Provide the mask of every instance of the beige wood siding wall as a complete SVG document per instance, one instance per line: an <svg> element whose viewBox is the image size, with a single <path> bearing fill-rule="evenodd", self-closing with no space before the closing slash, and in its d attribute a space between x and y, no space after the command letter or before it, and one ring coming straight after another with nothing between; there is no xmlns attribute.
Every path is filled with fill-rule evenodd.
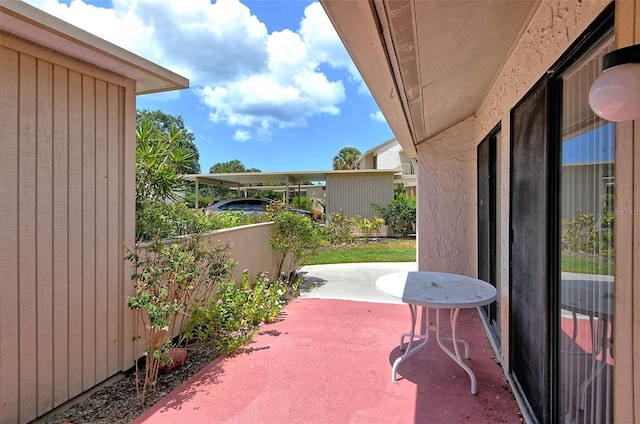
<svg viewBox="0 0 640 424"><path fill-rule="evenodd" d="M131 192L124 180L126 155L131 155L133 128L129 129L129 152L126 147L125 115L136 111L124 109L135 105L135 83L2 33L0 39L0 229L0 423L28 422L120 371L123 352L122 325L124 269L124 250L126 219L133 220L133 211L126 210L124 192Z"/></svg>
<svg viewBox="0 0 640 424"><path fill-rule="evenodd" d="M361 174L328 174L326 183L327 185L326 196L326 211L327 215L342 210L347 217L352 218L358 215L371 220L375 216L381 215L373 209L372 204L383 206L387 206L393 198L394 194L393 174L375 174L363 173Z"/></svg>

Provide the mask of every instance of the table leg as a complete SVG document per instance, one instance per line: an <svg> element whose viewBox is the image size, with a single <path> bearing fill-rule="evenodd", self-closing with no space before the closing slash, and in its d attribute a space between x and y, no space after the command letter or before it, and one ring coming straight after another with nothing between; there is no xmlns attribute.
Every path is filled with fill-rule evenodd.
<svg viewBox="0 0 640 424"><path fill-rule="evenodd" d="M455 353L450 350L449 348L444 345L440 332L439 318L439 309L437 312L437 327L436 338L441 349L449 356L469 375L471 382L471 393L475 395L477 392L476 378L473 372L464 361L459 350L458 344L462 342L457 336L457 319L460 309L450 309L450 316L452 335L452 339ZM469 358L468 345L465 341L465 358Z"/></svg>
<svg viewBox="0 0 640 424"><path fill-rule="evenodd" d="M584 410L586 398L587 387L592 384L597 377L607 365L607 350L610 349L608 332L609 326L609 320L606 316L599 317L595 323L594 318L590 316L590 320L592 337L591 369L591 373L587 379L581 384L579 389L578 410ZM596 357L602 351L602 356L601 361L598 361Z"/></svg>
<svg viewBox="0 0 640 424"><path fill-rule="evenodd" d="M428 308L422 307L421 318L421 325L419 334L415 334L415 330L412 335L412 333L402 333L400 341L400 350L405 352L405 344L404 339L409 336L412 340L419 339L428 339L429 335L427 330ZM412 314L417 314L417 306L413 309L411 309L411 305L409 305ZM412 318L412 328L415 328L415 322ZM417 322L417 315L415 319Z"/></svg>
<svg viewBox="0 0 640 424"><path fill-rule="evenodd" d="M392 382L397 382L397 369L401 362L409 357L419 350L426 346L429 338L429 325L422 331L423 334L416 335L415 330L417 310L417 305L408 304L411 315L411 325L410 332L401 335L400 345L400 349L404 351L404 338L408 337L407 347L404 354L395 360L392 369ZM422 313L422 320L426 323L425 319L428 319L428 308L423 308ZM423 341L414 347L413 344L416 339Z"/></svg>

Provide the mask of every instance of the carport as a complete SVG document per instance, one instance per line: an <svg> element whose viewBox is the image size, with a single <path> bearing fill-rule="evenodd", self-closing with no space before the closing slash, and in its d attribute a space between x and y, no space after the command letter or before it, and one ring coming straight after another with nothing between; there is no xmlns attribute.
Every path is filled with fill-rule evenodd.
<svg viewBox="0 0 640 424"><path fill-rule="evenodd" d="M326 171L304 171L302 172L254 172L232 173L190 174L184 176L185 180L191 181L195 181L195 199L196 205L199 205L199 188L200 184L206 184L231 188L236 189L239 196L246 196L248 192L252 191L257 192L261 190L285 191L285 200L289 202L289 189L294 186L299 194L303 188L324 187L326 180ZM307 182L322 183L308 185Z"/></svg>
<svg viewBox="0 0 640 424"><path fill-rule="evenodd" d="M343 170L321 171L221 173L213 174L192 174L184 175L185 180L195 182L195 202L199 206L199 190L200 184L207 184L237 189L238 196L246 196L250 191L255 193L261 190L285 191L285 200L288 204L290 188L294 190L299 194L304 190L309 191L314 189L323 190L326 201L325 212L328 214L342 210L350 217L357 215L371 219L374 213L371 204L386 206L392 200L394 183L402 181L402 169L382 170L374 169L372 170Z"/></svg>

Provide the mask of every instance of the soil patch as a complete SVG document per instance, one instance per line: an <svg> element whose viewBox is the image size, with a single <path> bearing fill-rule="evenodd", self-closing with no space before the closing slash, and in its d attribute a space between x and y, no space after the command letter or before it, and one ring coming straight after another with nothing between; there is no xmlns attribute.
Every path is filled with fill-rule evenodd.
<svg viewBox="0 0 640 424"><path fill-rule="evenodd" d="M166 375L159 375L158 378L155 396L147 395L147 399L143 402L139 401L137 396L135 378L135 371L131 370L124 378L99 390L86 399L39 422L47 424L70 423L76 424L85 423L102 423L106 424L129 423L185 381L198 372L214 359L216 354L212 346L188 347L188 356L185 365ZM141 384L144 377L144 368L139 370Z"/></svg>

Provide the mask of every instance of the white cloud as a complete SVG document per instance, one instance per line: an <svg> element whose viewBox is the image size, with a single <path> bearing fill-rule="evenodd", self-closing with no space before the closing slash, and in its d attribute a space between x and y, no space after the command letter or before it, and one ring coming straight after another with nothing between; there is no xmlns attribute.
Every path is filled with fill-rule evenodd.
<svg viewBox="0 0 640 424"><path fill-rule="evenodd" d="M122 9L122 5L130 6L132 2L120 0L114 0L114 9L94 6L79 0L72 0L69 5L53 0L25 0L29 3L44 10L49 13L82 29L119 46L152 60L158 60L158 56L151 53L160 51L155 42L154 28L145 25L132 9Z"/></svg>
<svg viewBox="0 0 640 424"><path fill-rule="evenodd" d="M370 114L370 117L374 120L387 123L386 122L386 119L382 113L382 112L378 110L378 111L375 112Z"/></svg>
<svg viewBox="0 0 640 424"><path fill-rule="evenodd" d="M234 134L233 138L235 141L244 142L248 141L251 137L250 133L247 131L240 130L236 130Z"/></svg>
<svg viewBox="0 0 640 424"><path fill-rule="evenodd" d="M325 12L320 3L316 2L309 5L305 10L305 16L301 22L300 31L300 35L318 62L325 62L335 68L346 68L349 72L354 80L359 81L362 79Z"/></svg>
<svg viewBox="0 0 640 424"><path fill-rule="evenodd" d="M98 7L76 0L67 5L55 0L28 0L33 4L58 17L189 78L192 90L210 110L209 116L212 121L238 128L234 139L244 141L253 138L268 140L273 129L306 125L307 119L315 115L340 113L339 104L345 100L345 87L341 80L332 80L322 71L325 67L346 69L354 82L362 80L320 4L312 3L306 8L297 33L293 29L268 33L267 27L254 16L249 9L238 0L218 0L213 4L206 0L113 0L113 8Z"/></svg>

